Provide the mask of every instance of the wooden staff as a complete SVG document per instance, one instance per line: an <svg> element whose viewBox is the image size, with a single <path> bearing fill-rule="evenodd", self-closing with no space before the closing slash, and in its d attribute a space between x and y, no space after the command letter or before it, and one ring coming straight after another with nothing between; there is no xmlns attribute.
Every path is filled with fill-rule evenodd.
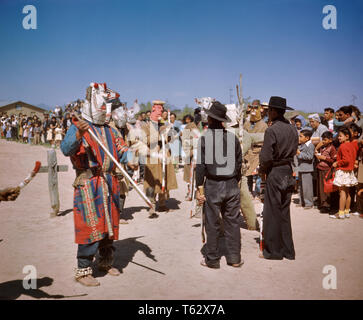
<svg viewBox="0 0 363 320"><path fill-rule="evenodd" d="M120 163L115 159L106 146L103 145L103 144L93 132L90 128L87 131L91 136L99 145L110 158L118 168L121 172L124 177L128 180L135 189L139 195L140 195L154 213L155 209L152 203L151 202L143 192L137 185L133 180L127 173ZM74 113L74 115L77 119L78 121L82 121L81 120L78 115Z"/></svg>
<svg viewBox="0 0 363 320"><path fill-rule="evenodd" d="M193 202L195 198L195 185L194 168L194 158L191 162L191 171L190 178L191 176L190 180L191 200L191 205L190 218L192 218L193 214Z"/></svg>
<svg viewBox="0 0 363 320"><path fill-rule="evenodd" d="M201 223L201 227L202 243L204 244L206 242L205 231L204 232L205 226L205 216L204 205L203 203L202 218ZM202 186L200 186L198 187L199 193L202 197L204 194L204 187Z"/></svg>
<svg viewBox="0 0 363 320"><path fill-rule="evenodd" d="M37 161L36 160L34 168L31 172L18 186L21 189L23 189L35 176L38 172L41 166L41 162Z"/></svg>
<svg viewBox="0 0 363 320"><path fill-rule="evenodd" d="M165 145L165 139L164 134L161 134L162 146L162 186L161 190L163 194L165 191L165 185L166 167L166 161L165 156L166 158Z"/></svg>
<svg viewBox="0 0 363 320"><path fill-rule="evenodd" d="M263 253L264 247L263 229L263 217L261 212L260 220L260 224L259 222L260 226L260 241L259 245L261 253Z"/></svg>

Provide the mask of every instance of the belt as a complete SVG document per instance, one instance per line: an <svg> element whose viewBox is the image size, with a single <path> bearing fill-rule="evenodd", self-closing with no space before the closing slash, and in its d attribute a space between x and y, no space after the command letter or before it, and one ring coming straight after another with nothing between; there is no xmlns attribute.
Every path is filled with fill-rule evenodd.
<svg viewBox="0 0 363 320"><path fill-rule="evenodd" d="M73 184L74 187L83 186L85 185L86 180L89 180L90 178L99 176L100 177L104 177L105 172L106 173L116 177L118 176L113 172L110 172L102 171L102 168L98 167L91 167L93 168L81 169L76 169L76 176L75 180Z"/></svg>
<svg viewBox="0 0 363 320"><path fill-rule="evenodd" d="M291 167L293 160L294 159L284 159L286 160L281 160L273 162L272 167L277 167L285 165L290 165Z"/></svg>
<svg viewBox="0 0 363 320"><path fill-rule="evenodd" d="M219 181L225 181L233 179L237 179L237 176L236 175L231 177L225 177L211 176L207 175L206 177L208 180Z"/></svg>

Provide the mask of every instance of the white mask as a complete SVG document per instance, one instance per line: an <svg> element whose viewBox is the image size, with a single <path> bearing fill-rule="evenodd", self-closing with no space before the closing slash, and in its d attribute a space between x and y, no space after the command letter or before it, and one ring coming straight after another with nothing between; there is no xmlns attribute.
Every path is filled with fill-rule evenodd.
<svg viewBox="0 0 363 320"><path fill-rule="evenodd" d="M82 107L82 117L87 120L94 124L103 125L109 122L111 116L111 112L112 100L118 99L119 95L118 93L112 90L107 88L106 83L101 84L97 83L91 83L87 90L87 95Z"/></svg>
<svg viewBox="0 0 363 320"><path fill-rule="evenodd" d="M120 106L120 107L112 111L112 118L118 128L124 128L126 125L126 123L135 123L136 121L135 115L140 111L140 106L135 102L133 106L129 109L128 108L124 106Z"/></svg>
<svg viewBox="0 0 363 320"><path fill-rule="evenodd" d="M203 97L201 98L195 98L195 102L201 107L201 114L202 122L207 122L207 117L208 119L207 113L206 115L205 110L209 110L209 109L214 101L216 101L216 99L215 98L207 97Z"/></svg>

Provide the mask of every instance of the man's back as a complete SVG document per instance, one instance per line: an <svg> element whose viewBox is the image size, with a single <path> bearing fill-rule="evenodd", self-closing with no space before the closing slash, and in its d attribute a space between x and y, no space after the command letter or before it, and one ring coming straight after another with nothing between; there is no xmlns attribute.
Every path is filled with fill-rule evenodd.
<svg viewBox="0 0 363 320"><path fill-rule="evenodd" d="M265 133L264 144L261 151L260 158L261 167L268 169L270 167L275 163L277 163L280 161L291 161L296 153L298 146L298 137L297 130L285 119L278 119L267 129Z"/></svg>
<svg viewBox="0 0 363 320"><path fill-rule="evenodd" d="M241 176L242 156L242 151L238 139L234 134L223 129L208 129L202 136L200 140L200 145L198 148L198 158L196 171L197 181L201 185L199 180L204 176L214 179L228 179L234 177L236 177L239 181Z"/></svg>

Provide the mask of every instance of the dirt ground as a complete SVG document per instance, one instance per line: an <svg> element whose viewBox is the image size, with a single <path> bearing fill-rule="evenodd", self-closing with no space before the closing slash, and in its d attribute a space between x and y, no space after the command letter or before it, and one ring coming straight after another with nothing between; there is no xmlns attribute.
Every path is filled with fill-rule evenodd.
<svg viewBox="0 0 363 320"><path fill-rule="evenodd" d="M296 260L271 261L258 258L258 232L241 228L242 240L242 256L245 262L240 270L227 266L224 257L221 261L221 267L218 271L200 266L201 233L200 220L189 218L191 202L185 202L186 185L182 180L182 171L177 174L179 189L172 192L168 205L176 210L168 213L160 213L159 219L149 219L145 205L134 190L130 192L125 205L128 224L120 225L120 239L115 242L116 252L115 264L121 272L119 278L97 274L101 287L87 288L74 281L74 269L76 265L76 246L74 239L72 204L73 193L72 184L75 175L69 159L57 149L58 164L70 166L68 172L58 174L61 205L61 215L51 219L47 174L41 173L23 190L15 202L0 202L0 296L15 299L61 298L66 299L163 299L221 299L363 299L363 256L362 252L363 234L363 219L356 217L344 220L334 220L316 210L304 210L291 204L292 227L296 253ZM0 188L18 185L32 169L36 160L42 161L42 165L47 165L47 149L40 146L32 146L0 140ZM22 284L25 274L22 269L29 264L37 268L38 290L24 290ZM323 268L328 265L335 266L337 274L337 288L329 290L323 289ZM262 206L256 201L256 210L260 213Z"/></svg>

